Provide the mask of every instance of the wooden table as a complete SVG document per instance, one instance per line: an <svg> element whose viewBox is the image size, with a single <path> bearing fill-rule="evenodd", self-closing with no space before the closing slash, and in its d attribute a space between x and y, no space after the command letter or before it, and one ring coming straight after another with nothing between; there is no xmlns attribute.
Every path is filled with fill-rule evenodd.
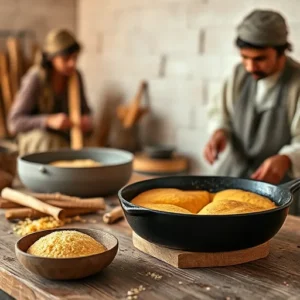
<svg viewBox="0 0 300 300"><path fill-rule="evenodd" d="M89 223L84 224L78 223L69 225L68 227L80 227L102 229L115 235L119 240L120 246L118 254L110 266L97 275L81 280L69 282L54 282L35 276L22 267L15 257L14 246L17 238L12 232L12 224L6 221L3 215L0 215L0 289L18 299L39 300L48 299L81 300L99 299L103 300L110 299L126 299L128 290L142 285L147 289L140 293L138 299L152 300L181 299L187 300L192 299L252 299L300 299L300 218L289 216L280 232L271 241L271 253L267 258L254 262L236 266L219 268L193 269L177 269L168 265L137 250L133 246L131 240L131 231L125 220L113 225L103 224L101 215L91 215L85 218L89 221L97 219L97 224ZM146 274L149 272L153 272L162 276L161 280L156 280ZM116 198L107 200L111 204L116 204Z"/></svg>

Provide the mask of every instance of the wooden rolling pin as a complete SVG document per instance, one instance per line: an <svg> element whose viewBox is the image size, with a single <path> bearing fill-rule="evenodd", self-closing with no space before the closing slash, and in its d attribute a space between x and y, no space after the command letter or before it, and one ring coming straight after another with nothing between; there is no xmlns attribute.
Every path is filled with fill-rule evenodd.
<svg viewBox="0 0 300 300"><path fill-rule="evenodd" d="M20 51L20 44L19 40L13 37L9 37L6 42L10 65L11 79L11 84L13 97L16 94L19 88L19 82L21 77L22 71L22 65Z"/></svg>
<svg viewBox="0 0 300 300"><path fill-rule="evenodd" d="M43 201L51 200L66 201L76 201L80 202L83 200L91 200L98 199L102 201L104 201L104 199L102 198L83 198L71 196L66 195L58 193L48 193L50 194L44 193L30 193L28 194Z"/></svg>
<svg viewBox="0 0 300 300"><path fill-rule="evenodd" d="M64 195L59 193L50 194L36 193L35 193L30 194L30 195L42 201L44 201L52 205L62 207L87 207L85 208L94 207L99 209L105 209L106 205L104 199L99 197L100 198L82 198ZM69 206L69 203L73 205Z"/></svg>
<svg viewBox="0 0 300 300"><path fill-rule="evenodd" d="M15 203L17 203L24 206L32 208L38 211L52 216L57 219L62 219L65 217L64 210L60 208L51 205L43 202L31 196L17 191L10 188L4 188L1 193L2 198L7 199Z"/></svg>
<svg viewBox="0 0 300 300"><path fill-rule="evenodd" d="M111 224L124 217L123 212L121 206L118 206L114 208L109 212L104 214L103 217L103 221L107 224Z"/></svg>
<svg viewBox="0 0 300 300"><path fill-rule="evenodd" d="M21 205L10 201L6 199L0 198L0 208L2 209L15 208L19 208L24 206L21 206Z"/></svg>
<svg viewBox="0 0 300 300"><path fill-rule="evenodd" d="M9 209L5 211L5 218L9 220L31 218L38 218L43 217L49 215L30 208L15 208L13 209ZM66 217L73 217L78 215L82 215L96 212L98 210L94 208L69 208L64 210L65 216Z"/></svg>
<svg viewBox="0 0 300 300"><path fill-rule="evenodd" d="M97 199L97 198L93 199L90 199L78 201L68 201L50 200L52 199L42 201L54 206L62 208L94 208L98 210L103 210L105 209L105 205L104 201L101 201L101 198ZM25 207L22 205L18 204L6 199L1 198L0 201L0 208L12 208Z"/></svg>
<svg viewBox="0 0 300 300"><path fill-rule="evenodd" d="M13 97L11 89L9 74L6 56L5 53L0 52L0 83L2 92L3 104L4 104L5 120L8 115L13 99Z"/></svg>
<svg viewBox="0 0 300 300"><path fill-rule="evenodd" d="M71 133L70 132L71 140L71 148L74 150L78 150L83 148L83 137L81 127L81 119L80 96L80 91L78 75L79 74L75 73L71 77L69 81L69 97L68 95L69 114L70 120L72 124Z"/></svg>

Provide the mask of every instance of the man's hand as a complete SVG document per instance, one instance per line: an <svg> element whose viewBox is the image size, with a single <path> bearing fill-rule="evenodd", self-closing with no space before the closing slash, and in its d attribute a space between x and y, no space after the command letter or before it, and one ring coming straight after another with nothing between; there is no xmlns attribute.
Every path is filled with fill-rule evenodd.
<svg viewBox="0 0 300 300"><path fill-rule="evenodd" d="M280 183L283 178L290 167L291 165L291 161L289 157L285 155L275 155L265 160L257 170L252 174L251 178L255 180L264 181L272 184L276 184Z"/></svg>
<svg viewBox="0 0 300 300"><path fill-rule="evenodd" d="M81 124L81 128L83 132L88 132L92 130L93 129L93 125L92 118L88 115L84 115L83 117L82 115Z"/></svg>
<svg viewBox="0 0 300 300"><path fill-rule="evenodd" d="M218 154L224 151L225 148L227 144L227 140L228 140L226 131L224 129L220 129L216 131L215 131L211 138L207 144L204 150L204 156L209 163L212 164L218 159Z"/></svg>
<svg viewBox="0 0 300 300"><path fill-rule="evenodd" d="M56 130L65 130L70 128L71 126L71 122L67 115L63 113L59 113L57 114L53 114L48 117L46 121L46 123L47 127Z"/></svg>

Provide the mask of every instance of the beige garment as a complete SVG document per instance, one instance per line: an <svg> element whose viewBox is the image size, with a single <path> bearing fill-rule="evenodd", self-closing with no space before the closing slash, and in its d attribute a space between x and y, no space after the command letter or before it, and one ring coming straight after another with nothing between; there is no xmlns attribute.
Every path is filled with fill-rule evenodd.
<svg viewBox="0 0 300 300"><path fill-rule="evenodd" d="M243 70L243 69L240 63L225 82L222 89L221 93L217 95L209 105L208 108L208 114L209 124L208 126L209 134L213 134L215 130L223 128L230 131L230 120L235 117L235 102L237 99L234 87L236 79ZM289 123L291 130L292 141L289 145L285 145L279 152L279 154L285 154L292 160L292 174L295 178L300 177L300 79L296 76L294 76L290 79L289 90L286 101L288 112ZM275 74L271 76L257 81L256 110L262 111L270 107L274 106L274 102L264 101L269 97L265 97L277 82L278 78L280 74ZM241 163L232 155L230 144L221 163L216 165L213 171L213 175L227 175L221 173L220 169L223 164L230 165L234 164L238 166ZM298 63L288 58L294 64L300 67ZM277 98L269 98L271 100Z"/></svg>
<svg viewBox="0 0 300 300"><path fill-rule="evenodd" d="M17 138L18 140L19 151L19 155L23 155L38 152L42 152L56 150L63 148L69 148L69 144L67 140L59 135L54 133L49 132L45 130L39 129L34 129L34 130L27 132L19 134Z"/></svg>

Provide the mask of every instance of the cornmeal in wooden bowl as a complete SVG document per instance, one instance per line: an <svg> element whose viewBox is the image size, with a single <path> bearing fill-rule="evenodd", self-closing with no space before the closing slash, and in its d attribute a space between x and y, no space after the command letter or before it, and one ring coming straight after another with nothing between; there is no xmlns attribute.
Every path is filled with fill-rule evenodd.
<svg viewBox="0 0 300 300"><path fill-rule="evenodd" d="M53 232L41 238L31 245L27 251L27 253L37 256L53 258L70 258L86 256L97 254L101 253L107 250L104 246L88 235L77 231L71 230L65 230Z"/></svg>

